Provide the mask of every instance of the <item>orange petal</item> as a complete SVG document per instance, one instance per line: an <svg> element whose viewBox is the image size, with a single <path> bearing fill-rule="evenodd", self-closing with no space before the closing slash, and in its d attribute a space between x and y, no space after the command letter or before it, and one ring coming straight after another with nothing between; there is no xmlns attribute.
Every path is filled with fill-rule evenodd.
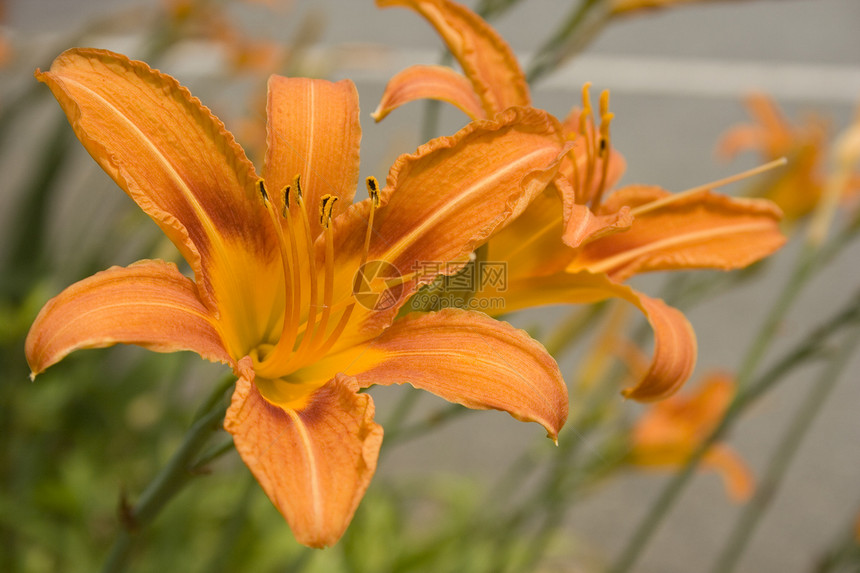
<svg viewBox="0 0 860 573"><path fill-rule="evenodd" d="M127 57L102 50L72 49L57 57L48 72L37 72L36 77L48 85L63 108L80 141L102 168L153 218L176 245L194 270L203 300L219 313L225 323L225 332L236 333L224 342L240 356L238 347L261 337L269 318L279 271L273 231L254 186L257 178L252 165L219 120L174 79Z"/></svg>
<svg viewBox="0 0 860 573"><path fill-rule="evenodd" d="M626 231L633 225L634 219L630 212L629 208L625 206L615 212L595 215L587 205L573 204L561 240L570 247L577 248L605 236L621 231Z"/></svg>
<svg viewBox="0 0 860 573"><path fill-rule="evenodd" d="M374 405L370 395L356 393L357 387L354 379L340 375L313 393L306 406L298 410L274 405L264 399L253 383L253 373L248 362L244 362L245 371L238 382L225 421L225 427L233 436L237 450L272 502L284 516L298 541L309 546L319 548L335 544L346 529L374 473L383 433L382 428L373 421Z"/></svg>
<svg viewBox="0 0 860 573"><path fill-rule="evenodd" d="M715 148L715 152L718 157L725 159L731 159L739 153L748 150L766 150L769 142L769 133L760 126L748 125L737 125L729 129L720 136Z"/></svg>
<svg viewBox="0 0 860 573"><path fill-rule="evenodd" d="M660 270L706 268L727 270L742 268L771 254L783 245L786 239L779 230L780 210L770 201L758 199L738 199L708 192L682 196L664 203L657 203L673 195L657 187L645 186L629 186L614 193L601 211L611 212L624 206L630 206L635 219L629 230L606 236L585 245L567 270L573 271L586 270L609 273L615 280L623 280L637 273Z"/></svg>
<svg viewBox="0 0 860 573"><path fill-rule="evenodd" d="M341 198L334 206L333 217L351 204L358 182L361 132L357 89L349 79L334 83L324 80L301 78L288 78L272 75L268 85L268 145L264 177L273 199L279 207L283 204L281 191L299 174L305 203L308 210L312 236L316 237L321 229L318 213L321 196L328 194Z"/></svg>
<svg viewBox="0 0 860 573"><path fill-rule="evenodd" d="M395 109L407 103L422 99L435 99L453 104L474 120L486 118L481 102L477 97L469 80L459 73L445 66L434 66L414 65L400 72L391 78L387 84L377 109L371 114L375 121L380 121Z"/></svg>
<svg viewBox="0 0 860 573"><path fill-rule="evenodd" d="M545 427L550 437L555 440L566 419L568 410L567 390L555 361L537 341L506 323L494 320L484 314L452 308L426 314L412 314L398 320L375 340L326 359L330 364L339 366L355 377L362 387L408 383L433 393L447 400L475 409L494 409L506 411L518 420L538 422ZM326 364L319 364L318 368L331 368Z"/></svg>
<svg viewBox="0 0 860 573"><path fill-rule="evenodd" d="M554 185L550 185L547 189L537 196L519 216L503 229L491 237L487 244L487 261L504 262L508 279L513 280L518 277L550 274L563 270L575 256L575 251L559 241L563 231L562 206L558 191Z"/></svg>
<svg viewBox="0 0 860 573"><path fill-rule="evenodd" d="M652 359L649 369L636 385L623 391L624 396L639 401L651 401L666 397L677 391L690 376L695 365L697 352L695 334L685 316L659 299L652 299L626 286L614 282L605 276L584 271L579 273L557 273L552 275L527 277L508 281L503 288L482 288L475 296L475 303L492 315L497 315L535 306L566 303L585 304L597 302L611 298L621 298L636 306L647 318L654 332L655 341ZM505 302L500 305L493 302L500 298Z"/></svg>
<svg viewBox="0 0 860 573"><path fill-rule="evenodd" d="M755 481L749 468L740 456L727 446L718 444L709 449L703 459L703 466L712 468L718 472L723 480L727 491L732 500L739 502L747 501L755 490Z"/></svg>
<svg viewBox="0 0 860 573"><path fill-rule="evenodd" d="M529 108L510 108L493 120L474 121L453 136L437 138L420 147L415 154L400 156L389 173L386 189L382 189L367 260L386 261L408 279L402 290L401 302L421 284L431 282L437 274L425 265L464 263L470 254L493 233L519 214L550 183L566 150L554 119L543 111ZM334 301L351 299L353 282L363 248L370 200L355 204L335 222L336 284L340 290ZM342 347L369 340L388 325L397 313L398 304L385 311L356 308L353 333L359 338L345 336ZM320 269L324 258L323 242L317 241L317 255ZM450 274L460 268L454 264L445 271Z"/></svg>
<svg viewBox="0 0 860 573"><path fill-rule="evenodd" d="M520 214L533 199L545 189L557 171L560 160L566 150L554 118L541 110L529 108L512 108L492 119L473 122L453 136L437 138L420 147L413 155L401 155L391 169L381 198L386 207L379 211L378 225L371 244L370 256L399 263L408 270L414 261L450 261L466 255L506 221Z"/></svg>
<svg viewBox="0 0 860 573"><path fill-rule="evenodd" d="M433 25L472 83L474 91L480 99L488 118L511 106L530 106L530 96L527 82L514 54L506 42L484 20L464 6L445 0L377 0L378 7L403 6L415 10Z"/></svg>
<svg viewBox="0 0 860 573"><path fill-rule="evenodd" d="M141 261L128 267L113 267L73 284L47 303L34 321L25 343L26 356L34 377L77 349L106 347L117 343L136 344L158 352L190 350L213 362L233 363L224 347L210 312L200 299L195 284L181 274L173 264L156 261Z"/></svg>

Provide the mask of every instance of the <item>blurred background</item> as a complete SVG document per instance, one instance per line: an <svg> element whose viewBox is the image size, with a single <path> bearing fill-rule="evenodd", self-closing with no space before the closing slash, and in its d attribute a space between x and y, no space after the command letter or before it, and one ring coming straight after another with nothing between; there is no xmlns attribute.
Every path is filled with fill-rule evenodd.
<svg viewBox="0 0 860 573"><path fill-rule="evenodd" d="M158 230L85 154L48 91L31 76L68 46L85 45L118 50L175 76L219 116L256 161L264 122L264 86L267 73L353 79L359 88L363 115L362 176L384 177L394 157L421 144L425 103L410 104L376 125L370 117L389 77L410 64L440 62L442 45L432 28L409 10L377 10L370 0L219 2L216 11L198 2L135 2L128 0L8 0L0 5L0 174L1 343L0 440L0 570L80 571L98 568L114 534L118 499L136 495L175 449L196 407L225 371L191 356L159 355L128 347L80 352L29 384L22 339L42 303L69 284L103 268L145 258L176 258ZM835 133L850 125L860 98L860 4L855 0L739 0L696 3L612 20L578 55L533 85L534 104L562 117L579 102L582 83L612 91L613 141L629 163L622 183L650 183L678 192L761 163L752 153L728 162L714 155L716 140L729 126L750 121L742 101L752 90L770 94L793 123L815 114ZM251 562L261 571L334 570L349 561L340 552L363 551L367 570L386 570L385 553L401 543L420 543L422 530L444 530L447 521L511 502L491 495L504 470L543 439L543 432L496 412L474 412L441 422L415 438L384 445L376 478L343 545L324 554L303 552L233 451L214 463L212 472L172 503L140 544L138 570L229 571ZM740 566L741 571L810 571L860 508L860 381L856 356L812 428ZM597 571L621 549L668 475L629 469L601 482L571 508L539 567L546 571ZM757 277L685 311L698 334L700 353L695 379L715 369L733 371L794 263L800 243L794 239ZM659 531L636 571L674 573L705 570L728 535L740 506L728 500L715 473L700 473ZM755 475L762 470L788 420L820 373L801 367L743 417L729 439ZM846 302L860 282L860 246L854 243L810 283L780 329L771 355L778 356ZM570 0L524 0L492 22L525 64L569 11ZM372 389L380 423L394 415L414 389L397 387ZM513 315L510 321L537 334L550 332L562 314L556 308ZM443 401L421 394L408 419L422 422L448 410ZM442 107L435 133L450 134L467 122L457 110ZM633 284L657 297L676 276L644 276ZM586 342L560 359L563 372L573 374L589 348ZM643 408L618 397L619 405L633 419ZM597 439L566 434L563 439L580 439L599 456ZM725 191L741 194L744 182Z"/></svg>

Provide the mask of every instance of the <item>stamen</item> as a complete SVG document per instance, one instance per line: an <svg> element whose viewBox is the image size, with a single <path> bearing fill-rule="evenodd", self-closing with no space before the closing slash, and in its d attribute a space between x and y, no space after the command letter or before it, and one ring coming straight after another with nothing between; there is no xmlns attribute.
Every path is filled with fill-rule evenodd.
<svg viewBox="0 0 860 573"><path fill-rule="evenodd" d="M582 189L583 199L587 200L586 194L590 192L593 179L595 166L596 144L594 131L593 110L590 98L590 92L591 82L586 82L583 86L582 91L583 111L580 117L580 131L585 141L586 153L586 167Z"/></svg>
<svg viewBox="0 0 860 573"><path fill-rule="evenodd" d="M325 231L325 269L323 303L321 316L316 329L311 338L311 348L313 348L317 340L325 337L327 327L331 312L331 304L333 296L334 252L334 241L333 228L330 223L334 205L339 197L326 194L320 199L320 222ZM305 337L310 336L310 332L306 332Z"/></svg>
<svg viewBox="0 0 860 573"><path fill-rule="evenodd" d="M294 187L299 190L296 195L297 209L300 215L305 233L305 239L307 250L308 271L310 288L309 293L309 299L308 316L305 325L304 334L301 343L293 356L301 356L310 348L310 344L313 337L316 320L317 311L318 289L316 263L316 258L315 253L306 206L303 199L300 186L299 176L294 177Z"/></svg>
<svg viewBox="0 0 860 573"><path fill-rule="evenodd" d="M366 265L370 241L372 235L375 212L379 204L379 190L377 181L374 177L370 176L366 178L366 185L371 202L364 244L361 258L358 269L362 269ZM312 360L319 356L325 355L333 346L344 330L350 318L356 303L354 297L351 302L344 310L335 328L324 343L315 351Z"/></svg>
<svg viewBox="0 0 860 573"><path fill-rule="evenodd" d="M579 118L579 130L581 135L586 135L587 119L591 117L593 112L591 107L589 90L591 86L591 82L586 82L582 88L582 98L583 108Z"/></svg>
<svg viewBox="0 0 860 573"><path fill-rule="evenodd" d="M603 90L600 97L599 104L599 108L601 119L609 113L609 102L610 94L609 90Z"/></svg>
<svg viewBox="0 0 860 573"><path fill-rule="evenodd" d="M290 370L294 362L310 344L309 336L316 317L317 285L315 259L312 239L301 188L300 175L293 178L293 185L285 187L283 191L284 202L283 215L287 222L290 246L289 251L294 262L290 268L291 277L287 277L287 284L292 295L292 304L289 317L286 313L281 336L275 346L257 367L257 376L275 378ZM302 341L296 349L296 344L300 331L302 296L302 265L298 251L298 242L302 231L307 250L307 261L310 291L308 295L310 303ZM293 220L294 215L291 203L294 198L301 221L297 230L297 222ZM284 244L283 229L278 225L278 233L281 244L282 256L287 250Z"/></svg>
<svg viewBox="0 0 860 573"><path fill-rule="evenodd" d="M598 156L601 162L601 169L600 178L597 190L592 201L591 209L595 210L599 207L604 193L608 172L611 146L610 129L610 124L615 115L607 111L601 115ZM608 91L604 91L601 100L601 110L608 107Z"/></svg>
<svg viewBox="0 0 860 573"><path fill-rule="evenodd" d="M283 232L283 228L266 191L264 182L261 178L257 183L258 191L263 198L271 221L277 235L284 276L285 293L296 291L298 258L292 234L289 248ZM284 315L281 333L277 343L268 356L262 358L260 366L276 362L280 356L291 351L294 345L295 337L295 329L292 325L297 323L299 307L295 300L290 301L284 300ZM262 371L257 373L263 375Z"/></svg>
<svg viewBox="0 0 860 573"><path fill-rule="evenodd" d="M290 194L291 188L288 184L283 191L284 206L283 207L283 216L287 223L288 228L291 256L294 263L292 267L292 279L291 289L293 296L293 303L290 322L287 330L286 319L280 340L286 339L290 341L290 350L294 347L298 331L301 312L301 300L302 294L301 283L301 272L299 260L296 234L290 208Z"/></svg>
<svg viewBox="0 0 860 573"><path fill-rule="evenodd" d="M375 177L371 176L366 178L366 185L368 192L368 194L371 199L373 203L373 208L378 207L379 201L379 189L378 182Z"/></svg>
<svg viewBox="0 0 860 573"><path fill-rule="evenodd" d="M784 165L788 162L784 156L759 166L731 176L685 190L655 201L650 202L635 208L630 211L630 215L638 216L679 200L690 196L727 185L759 174Z"/></svg>

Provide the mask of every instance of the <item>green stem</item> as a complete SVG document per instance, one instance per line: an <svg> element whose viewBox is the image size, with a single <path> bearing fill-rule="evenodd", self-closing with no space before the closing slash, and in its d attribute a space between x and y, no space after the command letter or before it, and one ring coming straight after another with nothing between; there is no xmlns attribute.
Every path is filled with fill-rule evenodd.
<svg viewBox="0 0 860 573"><path fill-rule="evenodd" d="M564 351L570 348L570 343L575 340L588 328L593 325L598 317L606 310L607 305L605 301L593 304L584 309L580 308L575 308L562 323L558 325L547 338L544 344L548 353L558 359Z"/></svg>
<svg viewBox="0 0 860 573"><path fill-rule="evenodd" d="M527 80L531 84L556 68L566 59L572 56L584 47L608 19L608 11L595 15L594 9L605 6L605 0L581 0L578 5L547 41L543 44L530 64L527 73Z"/></svg>
<svg viewBox="0 0 860 573"><path fill-rule="evenodd" d="M833 317L815 330L754 382L748 385L747 389L739 392L719 424L700 445L686 463L669 481L642 520L628 543L611 569L612 573L625 573L633 567L662 520L674 504L689 481L698 465L710 447L724 436L742 412L760 396L784 378L785 374L802 363L821 355L831 337L844 327L860 320L860 291L847 306Z"/></svg>
<svg viewBox="0 0 860 573"><path fill-rule="evenodd" d="M838 571L847 571L850 564L860 565L860 541L857 537L856 526L857 515L860 515L860 507L851 516L850 520L843 529L844 533L841 534L834 546L825 553L818 559L814 571L816 573L834 573Z"/></svg>
<svg viewBox="0 0 860 573"><path fill-rule="evenodd" d="M839 380L860 339L860 329L855 329L850 338L830 363L819 380L810 387L808 394L781 440L757 488L754 496L746 506L724 550L718 559L714 569L715 573L731 573L736 567L739 560L751 539L758 524L768 508L779 488L789 466L797 452L806 433Z"/></svg>
<svg viewBox="0 0 860 573"><path fill-rule="evenodd" d="M753 341L752 345L745 355L737 373L737 383L739 389L744 389L747 385L772 342L786 314L807 282L812 275L812 271L819 267L816 263L819 250L805 243L796 265L785 287L781 292Z"/></svg>
<svg viewBox="0 0 860 573"><path fill-rule="evenodd" d="M241 493L229 520L222 529L219 542L213 547L214 551L203 571L207 573L216 573L230 570L231 562L230 557L238 553L237 541L241 536L242 529L247 520L253 497L258 490L257 482L249 472L246 478L246 484Z"/></svg>
<svg viewBox="0 0 860 573"><path fill-rule="evenodd" d="M122 520L123 528L116 538L101 573L116 573L125 570L137 532L150 523L165 505L196 475L192 470L195 466L194 459L212 436L220 427L227 407L218 400L214 400L215 404L211 410L197 419L185 436L178 450L145 490L135 506L125 511ZM223 384L219 384L212 396L222 397L225 389ZM208 402L214 402L211 396Z"/></svg>
<svg viewBox="0 0 860 573"><path fill-rule="evenodd" d="M430 430L437 428L446 423L450 420L475 411L457 404L452 404L429 415L424 419L409 426L405 426L395 434L386 436L386 445L390 448L393 444L402 442L421 435Z"/></svg>
<svg viewBox="0 0 860 573"><path fill-rule="evenodd" d="M482 0L475 10L476 13L486 20L490 20L501 15L518 3L521 0Z"/></svg>

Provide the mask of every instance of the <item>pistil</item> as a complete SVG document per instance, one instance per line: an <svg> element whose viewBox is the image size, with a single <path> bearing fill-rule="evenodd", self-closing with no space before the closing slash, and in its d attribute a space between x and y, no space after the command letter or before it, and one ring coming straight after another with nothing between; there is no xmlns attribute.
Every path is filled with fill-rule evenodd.
<svg viewBox="0 0 860 573"><path fill-rule="evenodd" d="M787 163L787 159L783 157L759 166L724 178L691 188L681 192L672 194L668 196L639 206L631 210L630 214L634 216L639 216L664 206L695 195L719 188L724 186L759 174L784 165Z"/></svg>

